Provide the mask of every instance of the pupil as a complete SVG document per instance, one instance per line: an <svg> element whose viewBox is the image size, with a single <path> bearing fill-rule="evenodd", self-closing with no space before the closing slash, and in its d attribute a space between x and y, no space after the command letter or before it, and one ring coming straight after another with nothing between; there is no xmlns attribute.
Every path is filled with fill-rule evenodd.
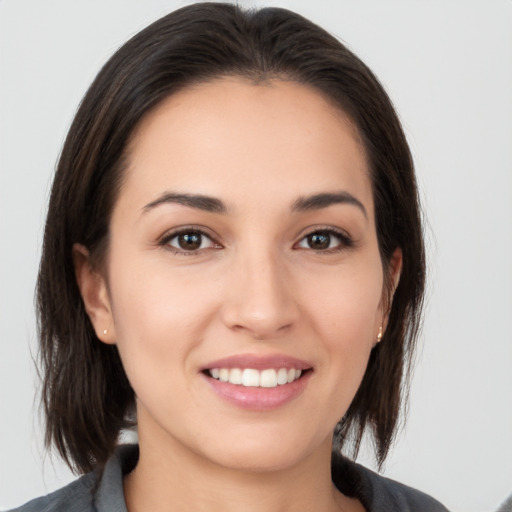
<svg viewBox="0 0 512 512"><path fill-rule="evenodd" d="M316 233L309 236L309 244L311 248L318 249L325 249L329 247L330 243L330 235L323 233Z"/></svg>
<svg viewBox="0 0 512 512"><path fill-rule="evenodd" d="M182 249L191 250L198 249L201 244L201 235L197 233L187 233L179 236L178 243L179 241L179 245Z"/></svg>

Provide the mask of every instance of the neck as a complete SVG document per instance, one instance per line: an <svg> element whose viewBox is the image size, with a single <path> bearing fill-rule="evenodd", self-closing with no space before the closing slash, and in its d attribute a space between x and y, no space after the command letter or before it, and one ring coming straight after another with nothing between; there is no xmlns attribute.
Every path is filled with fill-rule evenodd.
<svg viewBox="0 0 512 512"><path fill-rule="evenodd" d="M145 436L143 432L139 432L140 456L137 466L125 479L124 490L128 512L165 512L171 511L230 512L285 512L298 510L332 512L342 510L358 510L356 502L339 493L332 484L330 468L331 452L330 440L326 440L319 448L298 463L285 468L263 471L224 467L191 452L177 441L167 438L165 444L160 443L157 436Z"/></svg>

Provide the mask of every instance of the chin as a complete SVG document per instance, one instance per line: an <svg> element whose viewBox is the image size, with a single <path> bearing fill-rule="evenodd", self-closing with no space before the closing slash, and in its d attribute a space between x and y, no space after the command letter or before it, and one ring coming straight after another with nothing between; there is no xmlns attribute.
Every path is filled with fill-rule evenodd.
<svg viewBox="0 0 512 512"><path fill-rule="evenodd" d="M288 469L296 465L301 459L299 453L292 451L276 453L270 449L262 449L255 451L240 450L236 453L226 454L221 457L216 457L216 461L218 465L230 470L254 473L269 473Z"/></svg>
<svg viewBox="0 0 512 512"><path fill-rule="evenodd" d="M228 469L245 472L266 473L289 469L308 458L320 448L330 451L331 447L331 434L323 443L313 442L303 439L297 439L289 433L269 436L261 433L255 438L247 437L239 437L239 442L228 442L226 446L210 446L202 455L218 465Z"/></svg>

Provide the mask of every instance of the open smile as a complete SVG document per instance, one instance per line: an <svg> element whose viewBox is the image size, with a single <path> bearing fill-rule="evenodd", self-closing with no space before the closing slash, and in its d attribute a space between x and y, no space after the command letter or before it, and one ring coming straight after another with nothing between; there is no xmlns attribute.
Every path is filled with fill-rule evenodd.
<svg viewBox="0 0 512 512"><path fill-rule="evenodd" d="M272 409L284 405L301 394L305 388L313 371L313 366L306 362L285 356L262 357L249 355L241 355L220 360L213 362L201 370L211 387L218 395L232 404L245 409L262 410Z"/></svg>
<svg viewBox="0 0 512 512"><path fill-rule="evenodd" d="M278 369L265 369L261 371L251 368L213 368L207 371L211 377L222 382L228 382L235 385L241 385L247 387L252 387L273 388L291 383L299 379L302 374L303 370L294 368L287 369L283 367Z"/></svg>

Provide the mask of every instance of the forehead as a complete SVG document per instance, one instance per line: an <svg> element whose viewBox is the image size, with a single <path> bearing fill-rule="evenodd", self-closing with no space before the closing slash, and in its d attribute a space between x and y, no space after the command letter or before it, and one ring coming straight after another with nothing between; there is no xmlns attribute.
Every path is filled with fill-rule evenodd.
<svg viewBox="0 0 512 512"><path fill-rule="evenodd" d="M370 182L365 152L353 122L341 111L314 89L294 82L274 81L256 85L243 79L225 78L190 86L166 99L143 119L135 131L128 147L128 167L123 188L133 190L149 199L167 189L220 196L229 204L230 197L260 193L265 196L275 196L269 192L278 188L282 200L314 192L344 188L359 195L362 201L372 202Z"/></svg>

